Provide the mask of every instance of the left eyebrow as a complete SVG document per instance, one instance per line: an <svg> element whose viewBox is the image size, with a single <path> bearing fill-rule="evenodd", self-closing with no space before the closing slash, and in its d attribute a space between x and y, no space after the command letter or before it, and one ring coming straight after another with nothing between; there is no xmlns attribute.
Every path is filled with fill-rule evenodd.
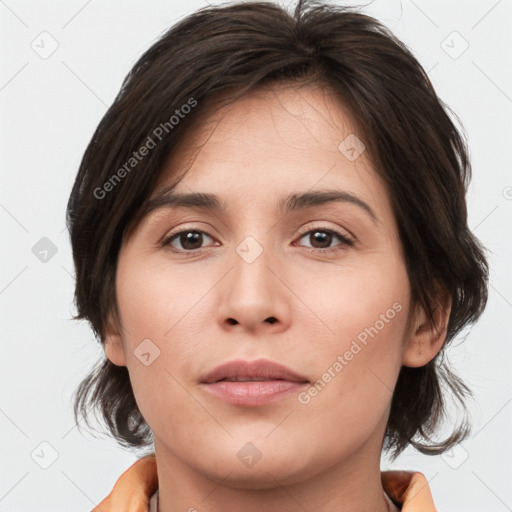
<svg viewBox="0 0 512 512"><path fill-rule="evenodd" d="M364 210L372 219L376 223L380 222L373 209L367 203L357 196L349 192L337 190L322 190L320 191L297 193L292 193L278 201L278 207L280 211L285 212L297 211L303 209L335 202L343 202L352 204L357 206ZM225 209L225 203L221 202L218 196L210 193L178 193L172 192L165 192L150 199L147 204L144 214L148 214L158 209L165 208L173 208L184 207L186 208L220 212Z"/></svg>
<svg viewBox="0 0 512 512"><path fill-rule="evenodd" d="M352 204L357 206L364 210L372 219L374 223L378 223L379 219L370 205L354 194L345 191L335 190L321 190L319 191L300 193L292 193L279 201L279 209L286 212L299 210L304 208L336 202L343 202Z"/></svg>

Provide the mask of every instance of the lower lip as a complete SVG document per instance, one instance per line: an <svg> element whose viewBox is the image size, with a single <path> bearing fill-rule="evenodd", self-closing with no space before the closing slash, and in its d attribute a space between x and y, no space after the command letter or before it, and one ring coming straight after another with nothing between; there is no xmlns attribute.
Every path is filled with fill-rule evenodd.
<svg viewBox="0 0 512 512"><path fill-rule="evenodd" d="M246 381L242 382L222 381L209 384L203 384L206 390L218 398L225 401L236 405L248 407L254 407L267 404L286 397L297 392L298 390L307 385L307 383L287 381L285 380L274 380L270 381Z"/></svg>

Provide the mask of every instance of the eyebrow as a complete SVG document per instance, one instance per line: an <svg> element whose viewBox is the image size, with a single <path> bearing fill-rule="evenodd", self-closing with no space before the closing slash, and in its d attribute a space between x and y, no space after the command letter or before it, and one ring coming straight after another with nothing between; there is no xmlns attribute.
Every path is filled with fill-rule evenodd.
<svg viewBox="0 0 512 512"><path fill-rule="evenodd" d="M352 204L357 206L364 210L372 219L376 224L380 221L371 206L354 194L345 191L335 190L321 190L298 193L292 193L278 201L278 207L280 211L285 213L293 211L298 211L310 207L339 202ZM225 203L220 200L218 196L208 193L179 193L168 191L151 198L148 202L144 213L148 214L158 209L165 208L175 208L182 207L207 211L220 212L225 209Z"/></svg>

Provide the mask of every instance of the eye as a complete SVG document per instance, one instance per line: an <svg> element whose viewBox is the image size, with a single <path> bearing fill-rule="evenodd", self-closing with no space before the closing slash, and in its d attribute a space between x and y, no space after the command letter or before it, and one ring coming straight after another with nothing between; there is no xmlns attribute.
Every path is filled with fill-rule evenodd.
<svg viewBox="0 0 512 512"><path fill-rule="evenodd" d="M208 234L202 231L188 229L190 230L183 230L172 234L166 237L162 243L163 246L169 246L179 252L190 252L203 248L201 247L205 237L213 240ZM177 243L182 247L175 247Z"/></svg>
<svg viewBox="0 0 512 512"><path fill-rule="evenodd" d="M313 252L325 253L340 250L345 246L350 246L355 245L353 241L344 235L332 229L316 228L301 234L299 240L304 238L310 241L310 245L305 245ZM214 239L204 231L193 229L189 229L173 233L167 236L162 242L162 246L170 246L175 252L192 252L202 249L206 238L212 240ZM336 240L340 241L337 245L331 246Z"/></svg>
<svg viewBox="0 0 512 512"><path fill-rule="evenodd" d="M305 238L311 242L310 248L314 252L318 252L323 253L341 250L342 246L353 246L354 242L347 237L336 231L330 229L316 228L301 234L299 240ZM331 245L337 239L341 242L333 247Z"/></svg>

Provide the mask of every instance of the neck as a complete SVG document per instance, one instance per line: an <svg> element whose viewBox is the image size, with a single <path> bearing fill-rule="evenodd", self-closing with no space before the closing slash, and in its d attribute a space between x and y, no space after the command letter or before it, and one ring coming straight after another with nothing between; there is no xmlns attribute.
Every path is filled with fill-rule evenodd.
<svg viewBox="0 0 512 512"><path fill-rule="evenodd" d="M259 512L263 509L267 512L298 511L313 510L318 511L361 512L371 510L375 512L394 512L398 511L384 492L381 482L379 462L380 456L369 458L356 453L337 465L325 468L318 472L310 471L306 477L296 476L289 482L285 482L283 477L277 478L261 466L258 473L254 472L250 484L232 477L237 469L226 468L224 474L217 476L195 470L178 459L162 444L155 439L155 451L158 463L159 497L159 505L158 512L176 512L180 511L197 512L204 510L211 512L224 512L228 510L244 510L244 512Z"/></svg>

